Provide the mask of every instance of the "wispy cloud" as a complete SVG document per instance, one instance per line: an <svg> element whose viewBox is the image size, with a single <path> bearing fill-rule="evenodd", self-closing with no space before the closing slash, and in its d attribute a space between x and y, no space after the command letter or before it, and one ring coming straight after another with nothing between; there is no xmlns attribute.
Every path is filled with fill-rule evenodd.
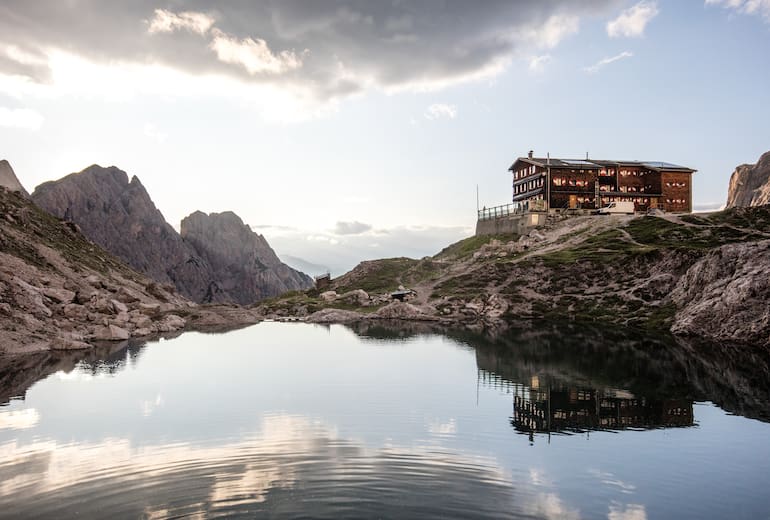
<svg viewBox="0 0 770 520"><path fill-rule="evenodd" d="M647 25L659 12L656 2L646 1L642 1L625 10L616 18L608 22L606 28L607 32L610 37L638 37L642 36Z"/></svg>
<svg viewBox="0 0 770 520"><path fill-rule="evenodd" d="M251 75L262 74L280 74L301 67L303 62L301 56L292 51L285 50L276 53L269 48L265 40L258 38L250 38L238 39L214 28L214 38L209 47L215 51L219 60L225 63L240 65Z"/></svg>
<svg viewBox="0 0 770 520"><path fill-rule="evenodd" d="M765 21L770 23L770 0L705 0L705 5L716 5L731 9L743 14L756 15L762 16Z"/></svg>
<svg viewBox="0 0 770 520"><path fill-rule="evenodd" d="M551 61L552 57L548 54L544 55L531 57L529 61L529 70L532 72L542 72L547 64Z"/></svg>
<svg viewBox="0 0 770 520"><path fill-rule="evenodd" d="M144 135L162 144L167 139L168 135L165 133L160 131L155 125L151 123L147 123L144 127Z"/></svg>
<svg viewBox="0 0 770 520"><path fill-rule="evenodd" d="M435 120L444 118L449 119L455 119L457 115L457 109L456 105L436 103L429 106L426 110L425 117L430 120Z"/></svg>
<svg viewBox="0 0 770 520"><path fill-rule="evenodd" d="M172 33L178 30L187 30L191 32L203 35L209 31L215 22L214 18L204 13L196 12L186 12L174 13L164 9L156 9L154 12L154 17L148 21L149 26L147 31L151 34L162 33Z"/></svg>
<svg viewBox="0 0 770 520"><path fill-rule="evenodd" d="M44 117L36 111L28 109L11 109L0 106L0 126L36 131L40 129L44 121Z"/></svg>
<svg viewBox="0 0 770 520"><path fill-rule="evenodd" d="M338 235L354 235L364 233L372 229L372 225L361 222L356 221L346 222L342 221L338 221L335 226L334 233Z"/></svg>
<svg viewBox="0 0 770 520"><path fill-rule="evenodd" d="M624 51L617 55L610 57L605 58L590 66L586 66L583 70L588 73L592 74L598 72L602 68L610 64L623 59L632 57L634 54L628 51Z"/></svg>

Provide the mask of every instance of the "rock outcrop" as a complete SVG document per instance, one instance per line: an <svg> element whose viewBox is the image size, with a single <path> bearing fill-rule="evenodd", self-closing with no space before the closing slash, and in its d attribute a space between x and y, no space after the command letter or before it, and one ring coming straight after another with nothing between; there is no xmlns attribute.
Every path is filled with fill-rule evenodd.
<svg viewBox="0 0 770 520"><path fill-rule="evenodd" d="M173 284L182 295L198 303L232 303L249 304L265 297L278 295L288 290L308 288L313 284L311 279L281 263L263 237L252 232L232 212L210 217L198 212L184 220L182 227L185 238L168 224L137 177L128 178L126 173L115 167L104 168L94 165L80 172L38 186L32 195L33 201L51 214L77 224L86 236L137 270L159 283Z"/></svg>
<svg viewBox="0 0 770 520"><path fill-rule="evenodd" d="M737 167L730 178L726 208L737 207L756 206L770 204L770 151L763 154L755 164L744 164Z"/></svg>
<svg viewBox="0 0 770 520"><path fill-rule="evenodd" d="M163 331L167 313L191 308L194 304L174 292L173 287L162 287L132 270L88 240L76 229L45 213L19 194L0 189L0 306L0 351L68 350L90 348L92 341L116 341ZM184 328L185 321L176 321L173 330Z"/></svg>
<svg viewBox="0 0 770 520"><path fill-rule="evenodd" d="M28 193L17 178L13 169L7 160L0 160L0 187L3 187L13 192L20 192L25 197L29 197Z"/></svg>
<svg viewBox="0 0 770 520"><path fill-rule="evenodd" d="M707 335L713 339L770 345L770 240L756 242L723 246L711 252L692 266L678 282L670 296L671 300L681 310L676 314L671 331L677 334L696 335Z"/></svg>
<svg viewBox="0 0 770 520"><path fill-rule="evenodd" d="M233 212L214 213L208 214L197 211L181 221L181 238L191 246L211 268L212 279L216 281L216 290L238 304L250 304L265 298L279 295L289 291L307 289L314 283L310 277L283 264L263 236L256 233Z"/></svg>

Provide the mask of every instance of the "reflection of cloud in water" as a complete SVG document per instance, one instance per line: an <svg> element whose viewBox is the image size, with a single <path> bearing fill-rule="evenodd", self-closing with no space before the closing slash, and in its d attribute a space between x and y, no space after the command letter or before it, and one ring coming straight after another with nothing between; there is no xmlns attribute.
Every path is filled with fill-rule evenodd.
<svg viewBox="0 0 770 520"><path fill-rule="evenodd" d="M647 518L645 506L638 504L627 504L623 507L621 504L613 503L609 505L608 520L646 520Z"/></svg>
<svg viewBox="0 0 770 520"><path fill-rule="evenodd" d="M457 424L455 418L451 418L445 422L438 420L431 421L428 426L428 432L434 435L441 436L454 436L457 432Z"/></svg>
<svg viewBox="0 0 770 520"><path fill-rule="evenodd" d="M614 487L618 489L623 493L629 494L634 492L636 488L635 484L627 483L619 479L613 474L609 472L604 472L596 469L592 469L587 472L601 481L601 483L611 487Z"/></svg>
<svg viewBox="0 0 770 520"><path fill-rule="evenodd" d="M444 448L410 448L392 447L371 449L355 441L339 438L334 430L302 416L274 415L265 417L262 430L254 436L212 446L185 444L134 446L128 438L111 438L99 443L65 444L51 440L20 444L16 441L0 445L0 509L12 516L23 516L33 511L44 516L76 506L78 513L86 517L99 513L103 497L110 496L111 514L118 516L160 516L191 515L205 511L226 514L268 513L280 516L348 517L421 515L439 517L500 517L502 510L510 517L577 518L579 514L565 506L555 493L540 493L524 479L514 485L493 459L469 456Z"/></svg>
<svg viewBox="0 0 770 520"><path fill-rule="evenodd" d="M11 429L15 430L32 428L38 424L40 419L40 416L37 410L33 408L28 409L5 411L0 411L0 429Z"/></svg>

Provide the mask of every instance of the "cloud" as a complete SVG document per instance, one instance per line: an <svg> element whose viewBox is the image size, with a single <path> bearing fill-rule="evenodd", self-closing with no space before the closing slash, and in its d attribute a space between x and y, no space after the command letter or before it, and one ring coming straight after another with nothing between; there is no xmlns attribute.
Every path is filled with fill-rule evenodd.
<svg viewBox="0 0 770 520"><path fill-rule="evenodd" d="M430 120L435 120L444 118L449 119L455 119L457 115L457 109L456 105L440 104L432 104L427 108L425 113L425 117Z"/></svg>
<svg viewBox="0 0 770 520"><path fill-rule="evenodd" d="M0 106L0 126L14 128L36 131L40 129L44 121L43 116L34 110L26 109L11 109Z"/></svg>
<svg viewBox="0 0 770 520"><path fill-rule="evenodd" d="M549 18L540 32L539 38L540 46L547 48L554 48L565 38L570 35L577 33L579 28L579 17L572 15L556 15Z"/></svg>
<svg viewBox="0 0 770 520"><path fill-rule="evenodd" d="M529 70L532 72L541 72L545 69L546 64L550 62L552 58L549 54L539 56L533 56L529 61Z"/></svg>
<svg viewBox="0 0 770 520"><path fill-rule="evenodd" d="M595 73L605 66L614 62L627 58L634 56L630 51L624 51L619 54L612 57L605 58L590 66L584 67L584 71L591 73Z"/></svg>
<svg viewBox="0 0 770 520"><path fill-rule="evenodd" d="M368 224L356 221L348 222L338 221L335 226L334 233L338 235L355 235L359 234L364 233L372 229L372 226Z"/></svg>
<svg viewBox="0 0 770 520"><path fill-rule="evenodd" d="M625 10L616 18L608 22L606 28L607 32L610 37L638 37L642 36L647 25L659 12L656 2L642 1Z"/></svg>
<svg viewBox="0 0 770 520"><path fill-rule="evenodd" d="M193 12L182 12L177 14L163 9L155 9L153 18L149 23L148 31L150 34L161 33L172 33L177 30L185 29L191 32L203 35L209 31L215 22L214 18L203 13Z"/></svg>
<svg viewBox="0 0 770 520"><path fill-rule="evenodd" d="M160 143L164 143L168 136L167 134L158 130L155 125L151 123L147 123L144 127L144 135Z"/></svg>
<svg viewBox="0 0 770 520"><path fill-rule="evenodd" d="M211 49L215 51L219 60L225 63L242 65L252 76L260 73L279 74L298 68L302 66L302 60L295 52L285 50L275 54L268 46L265 40L259 39L246 38L239 40L215 29L215 36L210 45Z"/></svg>
<svg viewBox="0 0 770 520"><path fill-rule="evenodd" d="M757 15L762 16L765 21L770 23L770 0L705 0L706 5L715 5L734 10L742 14Z"/></svg>
<svg viewBox="0 0 770 520"><path fill-rule="evenodd" d="M128 89L182 95L201 81L214 90L224 77L252 89L263 88L252 95L268 104L288 99L305 104L297 111L308 112L307 106L323 106L345 97L372 89L390 92L438 89L499 74L514 57L530 54L536 48L552 48L578 29L580 18L604 14L618 0L553 0L487 1L480 4L465 2L395 2L340 0L333 3L286 0L258 2L240 0L218 3L214 12L206 0L175 2L168 5L184 5L184 9L160 8L154 0L110 2L79 0L77 10L58 0L6 0L0 7L0 91L41 88L56 93L73 91L75 86L92 93L91 80L103 85L97 75L114 74L116 67L130 72ZM60 78L74 79L65 62L89 63L91 75L63 85ZM185 79L171 84L156 79L158 74L172 76L171 70ZM12 44L18 51L11 57L5 49ZM264 89L271 89L272 97L266 97Z"/></svg>

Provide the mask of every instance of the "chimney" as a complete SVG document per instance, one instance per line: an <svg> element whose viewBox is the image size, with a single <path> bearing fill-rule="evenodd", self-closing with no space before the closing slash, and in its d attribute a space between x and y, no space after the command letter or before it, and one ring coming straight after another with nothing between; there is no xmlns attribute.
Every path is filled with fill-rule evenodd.
<svg viewBox="0 0 770 520"><path fill-rule="evenodd" d="M533 158L533 150L530 150L528 153L528 158L531 159Z"/></svg>
<svg viewBox="0 0 770 520"><path fill-rule="evenodd" d="M547 156L547 164L550 165L550 154L548 151Z"/></svg>

